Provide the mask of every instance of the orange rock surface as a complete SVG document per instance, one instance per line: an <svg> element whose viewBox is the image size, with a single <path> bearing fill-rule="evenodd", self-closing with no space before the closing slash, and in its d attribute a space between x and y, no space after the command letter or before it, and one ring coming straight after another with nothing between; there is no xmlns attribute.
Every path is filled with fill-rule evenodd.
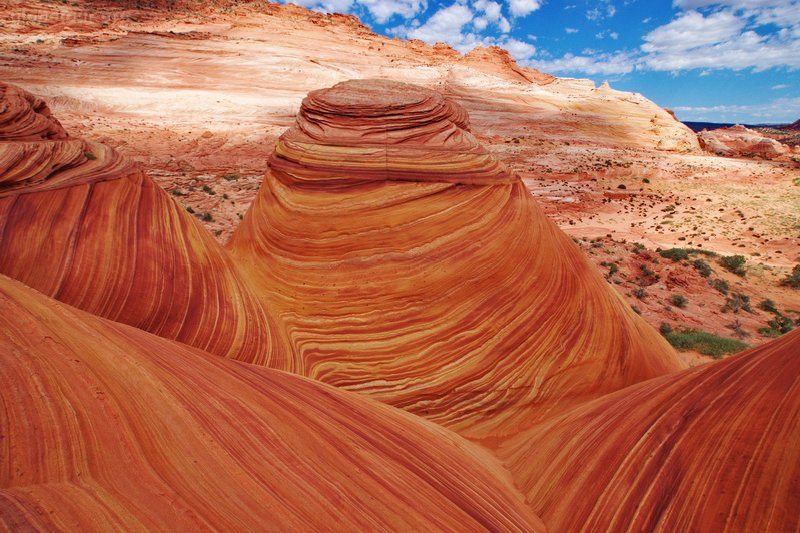
<svg viewBox="0 0 800 533"><path fill-rule="evenodd" d="M100 316L124 323L222 355L257 358L280 365L283 360L282 341L264 306L249 293L230 259L204 228L140 170L135 164L104 145L69 137L41 100L11 85L0 85L0 271L48 295Z"/></svg>
<svg viewBox="0 0 800 533"><path fill-rule="evenodd" d="M445 430L403 412L296 376L223 359L65 306L0 275L0 451L0 529L101 531L118 530L372 530L545 531L541 521L526 507L501 466L484 451Z"/></svg>
<svg viewBox="0 0 800 533"><path fill-rule="evenodd" d="M501 451L533 508L538 511L552 531L798 531L800 524L800 331L796 331L730 359L645 382L586 404L519 436Z"/></svg>
<svg viewBox="0 0 800 533"><path fill-rule="evenodd" d="M377 80L350 81L311 93L303 103L295 126L279 139L260 193L229 245L238 264L247 272L289 333L299 373L399 406L478 440L506 437L553 411L683 367L665 341L630 310L591 267L574 243L543 215L519 178L484 149L468 130L468 117L462 107L434 92L407 84Z"/></svg>

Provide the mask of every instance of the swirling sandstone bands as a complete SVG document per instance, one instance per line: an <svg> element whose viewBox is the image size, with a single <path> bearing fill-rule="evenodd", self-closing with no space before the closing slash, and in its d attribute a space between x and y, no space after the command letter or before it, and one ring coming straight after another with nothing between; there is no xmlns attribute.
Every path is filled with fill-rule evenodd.
<svg viewBox="0 0 800 533"><path fill-rule="evenodd" d="M467 130L467 114L457 105L422 87L371 80L344 82L331 89L312 92L304 102L295 127L279 140L258 198L230 243L238 265L248 272L286 328L300 373L414 412L489 445L560 409L682 367L668 345L623 303L590 266L570 239L545 217L517 177L487 153Z"/></svg>
<svg viewBox="0 0 800 533"><path fill-rule="evenodd" d="M12 86L1 85L3 99L0 117L0 271L46 294L94 314L131 325L220 355L258 358L280 367L285 364L280 333L262 304L250 292L228 256L212 237L136 166L107 146L67 137L63 130L53 133L54 123L49 111L37 99Z"/></svg>
<svg viewBox="0 0 800 533"><path fill-rule="evenodd" d="M498 463L481 450L449 432L406 413L297 376L231 361L72 309L0 275L0 435L0 528L95 531L122 530L343 530L544 531L541 521L527 508Z"/></svg>
<svg viewBox="0 0 800 533"><path fill-rule="evenodd" d="M645 382L580 407L515 438L502 451L530 503L553 531L799 531L800 523L800 331L796 331L733 358Z"/></svg>

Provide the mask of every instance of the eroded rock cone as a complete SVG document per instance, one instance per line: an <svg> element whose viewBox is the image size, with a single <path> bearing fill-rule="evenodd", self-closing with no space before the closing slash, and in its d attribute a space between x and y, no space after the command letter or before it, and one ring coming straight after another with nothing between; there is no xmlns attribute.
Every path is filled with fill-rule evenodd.
<svg viewBox="0 0 800 533"><path fill-rule="evenodd" d="M226 253L202 226L141 171L139 167L107 146L68 136L44 102L17 87L0 83L0 271L47 295L97 315L134 326L220 355L258 358L280 366L284 363L282 342L264 306L251 295Z"/></svg>
<svg viewBox="0 0 800 533"><path fill-rule="evenodd" d="M683 367L669 345L622 301L584 258L576 245L543 214L519 178L487 152L468 130L468 116L460 106L425 88L383 80L359 80L312 92L304 101L295 126L279 139L259 196L229 245L240 266L247 271L285 327L294 349L295 367L309 376L408 410L490 444L566 407Z"/></svg>
<svg viewBox="0 0 800 533"><path fill-rule="evenodd" d="M539 510L551 531L797 531L800 526L800 357L800 331L796 331L732 358L643 383L587 404L516 437L501 452L534 509Z"/></svg>

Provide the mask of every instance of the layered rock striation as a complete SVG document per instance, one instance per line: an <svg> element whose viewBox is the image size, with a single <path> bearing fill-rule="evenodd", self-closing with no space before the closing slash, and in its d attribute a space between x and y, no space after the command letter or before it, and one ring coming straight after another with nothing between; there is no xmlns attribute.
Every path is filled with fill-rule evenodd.
<svg viewBox="0 0 800 533"><path fill-rule="evenodd" d="M231 361L75 310L0 274L0 486L0 529L17 530L143 531L168 530L357 530L545 531L541 521L530 511L498 462L482 450L450 432L401 411L290 374Z"/></svg>
<svg viewBox="0 0 800 533"><path fill-rule="evenodd" d="M622 301L584 258L578 248L543 214L518 177L488 153L469 132L466 111L438 93L412 85L379 80L359 80L312 92L304 101L295 126L279 139L258 197L229 244L232 253L284 326L293 349L294 367L307 376L398 406L489 444L562 409L640 381L682 368L671 348Z"/></svg>
<svg viewBox="0 0 800 533"><path fill-rule="evenodd" d="M645 382L587 404L520 435L501 451L531 505L554 531L796 531L800 526L800 447L800 331L796 331L733 358Z"/></svg>
<svg viewBox="0 0 800 533"><path fill-rule="evenodd" d="M264 306L251 294L228 256L203 227L144 174L139 167L107 146L69 137L41 100L16 87L0 83L0 272L59 300L95 314L226 356L251 357L281 365L284 352L279 334Z"/></svg>

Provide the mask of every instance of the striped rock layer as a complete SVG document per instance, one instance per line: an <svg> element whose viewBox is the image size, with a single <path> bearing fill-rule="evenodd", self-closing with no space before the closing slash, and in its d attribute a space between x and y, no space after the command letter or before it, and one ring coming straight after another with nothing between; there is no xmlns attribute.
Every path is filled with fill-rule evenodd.
<svg viewBox="0 0 800 533"><path fill-rule="evenodd" d="M83 313L46 297L6 277L0 276L0 483L0 529L96 531L332 531L396 530L401 531L545 531L541 521L530 511L500 465L484 451L442 428L396 409L297 376L224 359L132 328Z"/></svg>
<svg viewBox="0 0 800 533"><path fill-rule="evenodd" d="M583 257L579 249L543 214L517 175L489 154L468 131L468 116L460 106L422 87L379 80L359 80L312 92L304 101L295 126L279 139L259 196L229 244L238 265L246 271L279 319L292 346L296 372L397 406L486 443L515 433L535 420L579 402L682 368L671 348L622 301Z"/></svg>
<svg viewBox="0 0 800 533"><path fill-rule="evenodd" d="M251 295L227 254L195 219L189 215L135 165L107 146L69 137L43 102L15 86L0 84L0 272L57 299L97 315L117 321L224 356L235 355L282 364L283 350L278 331L261 303Z"/></svg>
<svg viewBox="0 0 800 533"><path fill-rule="evenodd" d="M533 509L538 511L551 531L718 531L800 531L800 331L796 331L728 360L648 381L587 404L518 436L501 451Z"/></svg>

